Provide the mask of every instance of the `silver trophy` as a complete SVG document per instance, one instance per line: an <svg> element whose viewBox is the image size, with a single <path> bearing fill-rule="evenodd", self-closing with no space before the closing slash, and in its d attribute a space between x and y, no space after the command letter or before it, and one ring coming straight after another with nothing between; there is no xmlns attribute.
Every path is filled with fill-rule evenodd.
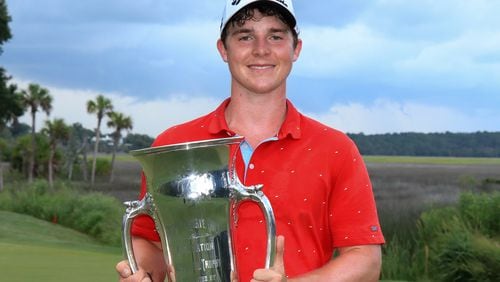
<svg viewBox="0 0 500 282"><path fill-rule="evenodd" d="M232 228L237 222L237 210L240 203L249 200L257 202L261 208L265 217L267 226L267 248L265 268L271 267L275 254L275 221L273 211L268 199L261 190L263 185L244 186L237 177L234 167L234 155L230 158L230 146L238 146L243 139L240 137L231 137L140 149L129 152L140 162L147 180L147 193L141 201L124 202L127 208L123 218L122 236L125 254L134 273L139 270L133 252L130 230L133 218L141 214L152 216L157 231L160 237L168 272L167 275L168 281L197 281L201 282L216 281L230 281L231 276L238 277L235 271L237 263L231 242Z"/></svg>

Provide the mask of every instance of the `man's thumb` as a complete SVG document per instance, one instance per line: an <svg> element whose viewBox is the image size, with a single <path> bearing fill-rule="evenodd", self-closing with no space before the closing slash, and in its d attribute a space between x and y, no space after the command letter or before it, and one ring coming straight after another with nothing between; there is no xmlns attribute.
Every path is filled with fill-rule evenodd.
<svg viewBox="0 0 500 282"><path fill-rule="evenodd" d="M284 236L280 235L276 237L276 252L273 267L273 269L278 270L283 273L284 269L284 254L285 240Z"/></svg>

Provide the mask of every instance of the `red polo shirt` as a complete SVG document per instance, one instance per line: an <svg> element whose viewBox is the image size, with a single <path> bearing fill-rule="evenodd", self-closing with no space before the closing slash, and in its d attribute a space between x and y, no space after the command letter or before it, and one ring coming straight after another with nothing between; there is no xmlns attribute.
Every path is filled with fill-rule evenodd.
<svg viewBox="0 0 500 282"><path fill-rule="evenodd" d="M287 116L279 132L276 140L266 141L255 148L246 170L240 154L236 162L238 174L244 185L264 184L263 191L270 200L276 219L277 234L285 236L285 271L290 278L310 271L320 267L329 261L335 248L339 247L372 244L383 244L384 240L379 224L370 180L362 158L353 142L344 134L338 131L300 114L291 103L287 100ZM238 216L239 220L233 236L238 265L239 281L249 281L255 269L264 267L266 239L265 219L257 204L249 201L240 205ZM235 134L228 127L224 117L224 112L231 99L227 99L214 112L189 122L168 129L159 135L152 145L154 146L232 136ZM149 217L142 217L135 219L131 234L154 240L160 240ZM141 198L147 189L143 185L141 193Z"/></svg>

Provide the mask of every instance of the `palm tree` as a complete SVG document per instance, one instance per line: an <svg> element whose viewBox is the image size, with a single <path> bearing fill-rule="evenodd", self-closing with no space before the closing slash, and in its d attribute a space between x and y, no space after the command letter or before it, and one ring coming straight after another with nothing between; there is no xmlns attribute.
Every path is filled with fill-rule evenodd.
<svg viewBox="0 0 500 282"><path fill-rule="evenodd" d="M54 121L47 120L45 123L45 128L42 129L42 133L48 135L49 139L49 143L50 149L48 165L48 175L49 185L51 189L53 186L53 170L54 158L57 147L57 143L60 141L64 141L69 139L70 129L65 123L63 119L54 119Z"/></svg>
<svg viewBox="0 0 500 282"><path fill-rule="evenodd" d="M91 114L95 113L97 117L96 139L94 149L92 169L91 176L91 185L93 186L95 181L96 163L98 148L100 140L100 128L103 117L113 110L113 106L110 99L106 98L102 95L98 95L95 101L91 100L87 101L87 112Z"/></svg>
<svg viewBox="0 0 500 282"><path fill-rule="evenodd" d="M47 89L41 87L37 84L32 83L28 85L28 90L21 90L22 98L22 102L25 109L30 109L32 121L31 144L31 148L29 164L28 176L28 180L30 183L33 181L33 177L35 164L35 155L36 149L35 134L36 114L40 109L48 115L49 115L52 108L52 97Z"/></svg>
<svg viewBox="0 0 500 282"><path fill-rule="evenodd" d="M130 117L118 112L110 112L108 115L109 120L107 124L108 127L115 128L114 132L112 133L113 141L113 146L111 166L111 170L109 182L113 182L114 178L114 165L117 148L121 138L122 137L121 132L123 130L130 130L133 126L131 117Z"/></svg>

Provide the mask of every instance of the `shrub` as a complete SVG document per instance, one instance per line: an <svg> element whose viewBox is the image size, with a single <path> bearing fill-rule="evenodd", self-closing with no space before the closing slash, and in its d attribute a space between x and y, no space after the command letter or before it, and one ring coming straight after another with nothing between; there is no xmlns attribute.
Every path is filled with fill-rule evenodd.
<svg viewBox="0 0 500 282"><path fill-rule="evenodd" d="M8 160L10 158L11 150L8 145L7 141L3 138L0 138L0 161L4 160Z"/></svg>
<svg viewBox="0 0 500 282"><path fill-rule="evenodd" d="M429 251L424 261L428 277L442 281L500 281L500 246L498 242L499 235L498 224L500 193L480 194L465 193L460 196L459 202L456 207L433 209L422 214L419 224L419 235L421 247Z"/></svg>
<svg viewBox="0 0 500 282"><path fill-rule="evenodd" d="M51 191L46 180L37 180L30 185L26 184L15 183L6 187L6 191L0 194L0 209L26 214L48 221L56 222L62 225L82 232L92 236L104 243L115 245L119 245L121 236L121 217L123 210L121 203L113 197L107 196L100 193L95 193L82 194L66 184L58 181Z"/></svg>
<svg viewBox="0 0 500 282"><path fill-rule="evenodd" d="M116 199L104 195L100 193L90 193L79 197L73 201L72 209L61 212L59 219L59 222L64 225L74 225L74 228L107 243L116 244L120 244L121 220L121 214L123 214L122 206Z"/></svg>
<svg viewBox="0 0 500 282"><path fill-rule="evenodd" d="M434 273L443 281L500 281L500 247L491 239L477 233L473 233L466 229L462 229L461 232L455 232L441 238L442 242L435 258L436 261Z"/></svg>
<svg viewBox="0 0 500 282"><path fill-rule="evenodd" d="M111 164L110 160L102 158L97 158L96 163L96 176L106 176L110 174L111 168ZM88 163L89 170L92 166L92 160L89 160Z"/></svg>
<svg viewBox="0 0 500 282"><path fill-rule="evenodd" d="M480 182L476 177L469 175L461 175L458 180L458 183L461 188L465 190L472 190L479 186Z"/></svg>
<svg viewBox="0 0 500 282"><path fill-rule="evenodd" d="M500 234L500 193L485 194L481 194L465 193L461 195L458 206L461 218L469 225L480 232L491 237Z"/></svg>
<svg viewBox="0 0 500 282"><path fill-rule="evenodd" d="M12 169L16 170L22 173L26 173L27 174L29 158L31 149L31 135L25 135L16 139L16 143L12 150L10 160ZM49 144L48 140L46 136L41 134L36 134L35 139L36 144L35 165L35 176L46 175L47 164L49 156Z"/></svg>
<svg viewBox="0 0 500 282"><path fill-rule="evenodd" d="M478 194L467 192L461 194L456 205L445 207L436 207L429 209L421 214L416 227L417 232L414 238L406 236L391 236L383 248L383 261L382 278L415 281L500 281L500 246L499 242L500 234L500 192Z"/></svg>
<svg viewBox="0 0 500 282"><path fill-rule="evenodd" d="M101 179L105 177L107 178L111 171L111 161L106 158L97 158L96 163L96 177ZM80 157L75 160L73 168L72 175L72 180L76 180L76 181L84 179L83 163L83 159ZM87 178L90 179L90 175L92 167L92 157L87 160ZM64 175L65 177L68 175ZM64 171L66 173L68 172Z"/></svg>

